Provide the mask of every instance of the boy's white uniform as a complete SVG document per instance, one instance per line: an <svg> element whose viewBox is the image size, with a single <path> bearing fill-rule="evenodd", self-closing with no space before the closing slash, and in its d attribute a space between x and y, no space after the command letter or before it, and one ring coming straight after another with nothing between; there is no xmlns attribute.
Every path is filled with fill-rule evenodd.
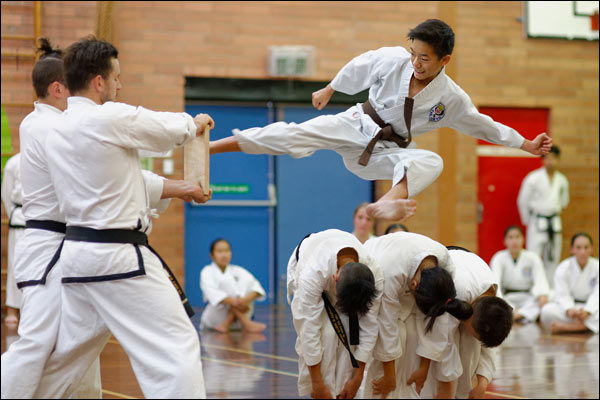
<svg viewBox="0 0 600 400"><path fill-rule="evenodd" d="M437 317L430 333L424 333L428 320L416 306L414 296L410 291L410 282L424 258L435 255L439 267L446 269L453 277L454 268L445 246L423 235L406 232L395 232L369 240L364 244L382 270L385 278L384 292L378 318L379 326L379 334L372 361L368 364L364 386L363 398L373 397L373 381L383 376L382 362L395 360L396 378L396 389L388 394L388 398L419 398L413 385L407 387L406 382L419 365L421 356L434 360L448 359L460 367L457 351L453 347L454 342L448 338L447 320Z"/></svg>
<svg viewBox="0 0 600 400"><path fill-rule="evenodd" d="M291 305L294 326L298 336L295 347L299 360L298 392L300 396L309 395L312 389L312 384L308 367L321 363L320 368L323 380L333 396L338 395L354 372L348 351L338 338L325 311L322 293L326 292L332 304L336 309L349 338L349 317L337 310L334 290L335 284L333 276L338 271L337 260L337 253L344 248L353 248L358 252L359 262L369 267L374 276L376 288L378 292L368 312L359 318L359 344L350 346L356 361L367 362L370 357L378 335L377 319L383 286L383 274L362 245L354 235L335 229L330 229L315 233L304 239L300 244L298 261L296 261L297 246L289 259L287 271L287 290L288 301Z"/></svg>
<svg viewBox="0 0 600 400"><path fill-rule="evenodd" d="M535 253L531 251L522 249L517 260L513 260L509 250L505 249L498 252L491 258L490 265L493 273L503 292L503 298L514 308L529 322L535 322L540 314L540 308L538 304L538 298L543 295L548 296L550 291L544 268L540 257Z"/></svg>
<svg viewBox="0 0 600 400"><path fill-rule="evenodd" d="M553 285L554 272L560 260L562 247L562 231L561 212L569 204L569 185L565 175L555 170L551 182L545 168L543 167L530 172L524 179L520 188L517 200L518 209L522 223L526 226L526 249L533 251L541 257L544 263L549 284ZM551 231L553 239L552 244L549 235Z"/></svg>
<svg viewBox="0 0 600 400"><path fill-rule="evenodd" d="M59 263L63 273L61 320L56 348L46 365L47 373L39 385L50 397L67 396L72 392L72 382L77 382L89 364L99 355L111 332L127 352L142 391L146 397L161 398L185 397L190 398L205 397L198 335L182 306L180 298L158 258L144 245L125 243L103 243L69 240L69 227L83 227L101 230L124 229L134 234L148 231L152 214L138 157L138 150L166 151L184 143L195 136L196 128L192 117L184 113L156 112L111 101L100 105L85 97L70 97L58 127L53 129L46 140L49 168L61 211L66 219L67 233Z"/></svg>
<svg viewBox="0 0 600 400"><path fill-rule="evenodd" d="M225 298L230 297L236 298L245 296L252 292L256 292L260 294L257 300L264 300L266 297L266 292L258 280L247 270L239 266L228 264L223 272L214 262L202 269L200 276L200 285L204 299L207 304L202 313L200 328L213 328L222 323L229 313L229 306L221 303ZM249 310L245 313L248 318L252 317L254 309L254 300L248 304ZM239 328L239 321L235 321L231 328Z"/></svg>
<svg viewBox="0 0 600 400"><path fill-rule="evenodd" d="M364 112L361 103L341 113L321 116L300 124L279 122L260 128L252 128L241 131L233 130L240 147L244 152L254 154L288 154L296 158L309 156L319 149L333 150L341 156L347 169L362 179L370 180L389 179L395 185L407 175L408 194L413 197L436 180L443 168L443 161L438 155L430 151L416 149L413 144L406 149L400 148L392 141L379 141L375 147L367 166L358 165L358 160L369 142L381 128ZM410 81L414 71L408 51L398 46L369 51L356 57L341 69L330 84L334 90L352 95L369 88L369 101L383 121L392 125L395 132L403 137L407 137L407 128L404 119L404 99L408 96ZM479 113L466 93L442 71L420 92L414 98L411 129L412 137L443 127L450 127L474 137L510 147L519 148L525 139L513 129L494 121L489 117Z"/></svg>
<svg viewBox="0 0 600 400"><path fill-rule="evenodd" d="M566 311L571 308L582 308L590 314L584 323L586 327L595 333L598 333L599 325L599 263L598 258L590 257L583 271L580 267L576 259L573 255L562 262L557 268L554 280L554 294L553 301L546 304L542 309L540 319L542 323L548 328L553 321L564 322L573 322L566 314Z"/></svg>
<svg viewBox="0 0 600 400"><path fill-rule="evenodd" d="M2 201L4 205L6 213L9 217L9 225L7 245L7 266L6 289L6 298L5 302L6 306L17 309L21 309L22 297L21 292L17 289L14 271L15 258L14 254L15 244L19 241L23 234L25 225L22 209L23 202L21 189L20 166L21 153L17 153L8 160L5 165L2 182L1 195Z"/></svg>

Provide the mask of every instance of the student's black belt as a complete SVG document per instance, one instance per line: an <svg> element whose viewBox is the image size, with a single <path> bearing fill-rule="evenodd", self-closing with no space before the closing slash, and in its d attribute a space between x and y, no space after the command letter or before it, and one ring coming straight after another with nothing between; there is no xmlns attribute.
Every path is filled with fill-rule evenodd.
<svg viewBox="0 0 600 400"><path fill-rule="evenodd" d="M351 350L349 346L352 345L358 344L358 333L355 338L352 337L353 325L351 317L350 324L351 338L349 344L344 327L339 316L337 312L331 303L326 293L327 292L322 292L322 297L324 301L326 311L333 328L337 335L340 341L344 346L347 350L349 354L353 368L359 368L358 362L353 355ZM356 319L354 327L358 332L358 322Z"/></svg>
<svg viewBox="0 0 600 400"><path fill-rule="evenodd" d="M404 108L404 118L408 133L407 139L405 139L396 133L395 132L390 124L386 124L383 120L377 113L371 104L369 100L362 104L363 112L370 116L373 121L381 128L368 144L359 159L358 163L363 166L367 165L373 151L374 147L379 140L390 140L394 142L401 148L406 148L412 140L411 131L411 124L414 101L414 99L410 97L405 97Z"/></svg>
<svg viewBox="0 0 600 400"><path fill-rule="evenodd" d="M64 234L66 231L66 223L50 220L26 220L25 225L26 229L39 229ZM16 284L19 289L29 286L42 285L46 283L47 276L58 260L64 240L62 240L57 251L46 268L41 279L17 282Z"/></svg>
<svg viewBox="0 0 600 400"><path fill-rule="evenodd" d="M559 215L556 213L553 214L548 216L549 215L536 214L536 218L540 219L541 218L546 219L547 225L546 231L548 234L549 243L548 254L548 261L552 262L554 258L554 234L559 232L555 232L552 222L552 219Z"/></svg>
<svg viewBox="0 0 600 400"><path fill-rule="evenodd" d="M515 293L529 293L530 291L531 290L523 289L505 289L504 287L504 294Z"/></svg>
<svg viewBox="0 0 600 400"><path fill-rule="evenodd" d="M19 204L15 204L15 206L11 212L9 216L9 220L8 227L10 228L17 229L21 229L25 228L25 225L17 224L13 224L12 219L14 213L17 209L21 209L23 205Z"/></svg>

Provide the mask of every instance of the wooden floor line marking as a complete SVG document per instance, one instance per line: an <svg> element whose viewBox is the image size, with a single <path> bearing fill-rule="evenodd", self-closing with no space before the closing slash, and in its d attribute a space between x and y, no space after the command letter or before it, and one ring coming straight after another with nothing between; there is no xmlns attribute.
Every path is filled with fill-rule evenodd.
<svg viewBox="0 0 600 400"><path fill-rule="evenodd" d="M102 392L106 394L114 396L125 399L137 399L139 398L129 396L119 393L104 389L102 389Z"/></svg>
<svg viewBox="0 0 600 400"><path fill-rule="evenodd" d="M572 363L570 364L553 364L554 369L555 368L562 368L580 366L596 366L599 364L597 363ZM518 369L519 368L545 368L548 366L545 364L541 365L518 365ZM501 370L514 370L517 366L505 366L501 367L497 367L496 369Z"/></svg>
<svg viewBox="0 0 600 400"><path fill-rule="evenodd" d="M541 337L539 338L548 339L552 339L582 343L589 341L589 337L580 337L582 338L576 337L562 336L556 335L552 335L544 334L539 336Z"/></svg>
<svg viewBox="0 0 600 400"><path fill-rule="evenodd" d="M507 398L516 399L529 399L525 397L520 397L518 396L500 393L488 391L486 391L485 394Z"/></svg>
<svg viewBox="0 0 600 400"><path fill-rule="evenodd" d="M211 361L227 365L245 368L260 370L273 373L278 374L295 377L298 377L298 374L289 372L271 369L269 368L261 367L249 364L245 364L223 360L202 356L201 358L207 361Z"/></svg>
<svg viewBox="0 0 600 400"><path fill-rule="evenodd" d="M283 356L279 356L271 354L252 351L234 348L232 347L218 345L210 344L201 344L202 347L205 347L230 351L235 352L243 353L244 354L255 355L270 358L287 361L294 362L298 362L298 359Z"/></svg>

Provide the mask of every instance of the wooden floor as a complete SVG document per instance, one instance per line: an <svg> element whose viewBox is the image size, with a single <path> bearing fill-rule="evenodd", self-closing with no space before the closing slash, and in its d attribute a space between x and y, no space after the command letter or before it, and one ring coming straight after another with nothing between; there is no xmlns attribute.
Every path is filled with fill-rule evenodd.
<svg viewBox="0 0 600 400"><path fill-rule="evenodd" d="M296 335L292 325L289 307L257 305L255 320L266 323L269 329L263 334L243 334L237 331L227 335L201 331L202 357L204 376L208 398L286 398L297 397L297 356L294 350ZM530 324L516 327L500 348L496 378L488 387L487 398L599 398L599 352L598 335L585 334L551 335L541 330L538 325ZM142 394L123 349L115 339L111 339L101 355L102 381L104 398L143 398ZM2 325L2 353L16 337L16 333ZM196 327L200 324L200 308L192 319Z"/></svg>

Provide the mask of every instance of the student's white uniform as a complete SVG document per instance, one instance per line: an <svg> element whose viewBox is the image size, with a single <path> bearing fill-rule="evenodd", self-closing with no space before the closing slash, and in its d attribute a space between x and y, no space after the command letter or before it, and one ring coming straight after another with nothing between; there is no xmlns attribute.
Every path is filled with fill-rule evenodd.
<svg viewBox="0 0 600 400"><path fill-rule="evenodd" d="M460 355L460 362L462 366L455 387L455 398L468 398L472 387L472 379L477 375L483 375L490 383L494 376L496 368L496 348L490 348L483 346L481 342L467 332L457 319L446 314L439 318L448 321L448 328L453 332L449 335L454 338ZM472 304L476 298L482 295L492 287L498 292L498 283L489 266L477 255L467 251L453 249L448 251L456 270L454 281L458 299ZM446 359L441 362L431 363L429 375L420 396L424 398L432 397L438 389L434 380L451 381L443 378L456 373L457 368L455 363Z"/></svg>
<svg viewBox="0 0 600 400"><path fill-rule="evenodd" d="M55 345L60 315L60 268L53 268L44 284L22 287L23 304L18 332L20 337L2 356L2 398L32 398L40 380L45 363ZM19 128L21 156L20 165L22 183L23 209L23 220L39 220L64 222L64 218L58 209L58 205L48 170L44 142L50 127L56 123L57 116L62 113L58 108L35 101L33 111L25 117ZM17 282L22 282L41 279L47 266L63 238L65 234L39 229L25 229L23 235L15 249L15 274ZM99 360L95 360L73 395L80 398L96 398L102 395L101 388ZM43 392L40 397L46 397Z"/></svg>
<svg viewBox="0 0 600 400"><path fill-rule="evenodd" d="M355 359L366 363L370 357L378 335L377 318L383 287L383 274L358 239L350 233L334 229L330 229L312 234L301 242L299 252L299 260L296 262L296 248L289 259L287 271L287 291L288 301L291 305L294 326L298 336L295 347L299 360L298 392L300 396L309 395L312 389L312 384L308 367L321 363L320 368L323 380L333 396L339 394L352 375L353 371L349 354L337 336L325 311L322 293L326 292L333 306L336 307L336 297L334 293L335 282L333 276L337 271L337 255L340 250L350 247L357 251L360 263L367 265L374 274L375 286L378 292L368 312L359 318L359 344L350 346ZM336 309L349 339L349 317Z"/></svg>
<svg viewBox="0 0 600 400"><path fill-rule="evenodd" d="M147 247L128 244L100 243L65 240L59 263L62 269L63 278L102 280L89 283L62 283L61 319L56 348L46 365L48 374L43 377L39 387L52 397L69 395L72 390L72 382L77 382L89 364L99 355L111 332L126 351L144 395L153 398L188 398L205 397L198 335L182 306L181 300L158 259ZM67 225L100 229L127 229L147 232L152 214L138 157L138 149L165 151L184 143L195 136L196 128L192 117L184 113L155 112L121 103L109 102L99 105L85 97L69 97L67 110L62 114L60 124L51 131L46 142L49 168L61 211L65 217Z"/></svg>
<svg viewBox="0 0 600 400"><path fill-rule="evenodd" d="M555 170L551 182L545 168L543 167L531 172L525 177L521 185L517 199L517 203L521 221L526 227L526 249L533 251L541 257L544 263L549 284L553 285L554 272L560 260L562 247L562 231L561 212L569 204L569 185L565 175ZM549 231L550 227L553 232L553 245L550 244Z"/></svg>
<svg viewBox="0 0 600 400"><path fill-rule="evenodd" d="M260 128L252 128L241 131L234 130L234 134L241 149L246 153L279 155L288 154L296 158L309 156L319 149L333 150L341 156L347 169L362 179L371 180L392 180L394 186L407 175L408 194L412 197L434 182L443 169L443 160L431 151L416 149L413 143L407 149L399 148L393 141L379 141L375 146L367 166L358 165L358 160L369 142L381 128L364 112L360 103L345 111L337 114L320 116L300 124L279 122ZM369 88L369 101L384 122L391 124L397 134L407 138L407 129L404 119L404 100L408 95L410 81L414 71L408 51L398 46L369 51L356 57L341 69L330 84L334 90L352 95ZM519 149L525 139L517 132L478 112L465 92L442 71L420 92L414 98L411 131L413 137L443 127L450 127L474 137Z"/></svg>
<svg viewBox="0 0 600 400"><path fill-rule="evenodd" d="M548 296L550 291L544 268L540 257L535 253L531 251L523 249L520 253L517 260L513 260L509 250L505 249L498 252L491 258L490 265L493 273L503 292L503 298L524 317L527 322L535 322L540 314L540 308L538 304L538 298L543 295Z"/></svg>
<svg viewBox="0 0 600 400"><path fill-rule="evenodd" d="M453 277L454 268L445 246L423 235L406 232L395 232L369 240L364 244L382 270L385 278L384 292L378 318L379 326L379 336L374 351L372 361L368 364L364 386L363 398L375 397L372 390L373 381L383 376L382 362L395 360L396 378L396 389L388 394L388 398L418 398L414 385L407 386L406 381L419 366L420 356L435 360L449 359L459 366L458 354L447 336L448 329L443 318L437 317L430 333L424 333L428 320L416 306L414 296L410 291L410 282L424 258L435 255L439 267L446 269Z"/></svg>
<svg viewBox="0 0 600 400"><path fill-rule="evenodd" d="M230 264L226 266L225 271L223 271L213 262L202 269L200 276L200 285L204 299L207 304L202 314L200 328L213 328L222 323L229 313L229 306L221 303L226 297L243 297L255 291L260 294L258 301L266 299L266 292L258 280L247 270L239 266ZM248 318L252 317L254 310L254 300L248 304L249 310L245 313ZM239 321L236 320L230 327L240 329Z"/></svg>
<svg viewBox="0 0 600 400"><path fill-rule="evenodd" d="M15 244L19 241L23 234L25 225L22 209L23 200L21 190L20 167L20 162L21 154L17 153L8 160L5 165L2 182L1 195L2 201L4 205L6 213L9 217L9 227L7 245L7 266L6 289L6 298L5 302L6 306L17 309L21 309L22 295L16 285L14 270L15 258L14 254Z"/></svg>
<svg viewBox="0 0 600 400"><path fill-rule="evenodd" d="M553 301L546 304L542 309L540 319L543 325L550 328L550 324L555 321L562 322L573 322L566 314L566 311L571 308L582 308L590 314L584 323L586 327L595 333L598 333L599 325L599 262L597 258L590 257L583 271L580 267L575 257L573 256L563 260L557 268L554 280L554 294Z"/></svg>

